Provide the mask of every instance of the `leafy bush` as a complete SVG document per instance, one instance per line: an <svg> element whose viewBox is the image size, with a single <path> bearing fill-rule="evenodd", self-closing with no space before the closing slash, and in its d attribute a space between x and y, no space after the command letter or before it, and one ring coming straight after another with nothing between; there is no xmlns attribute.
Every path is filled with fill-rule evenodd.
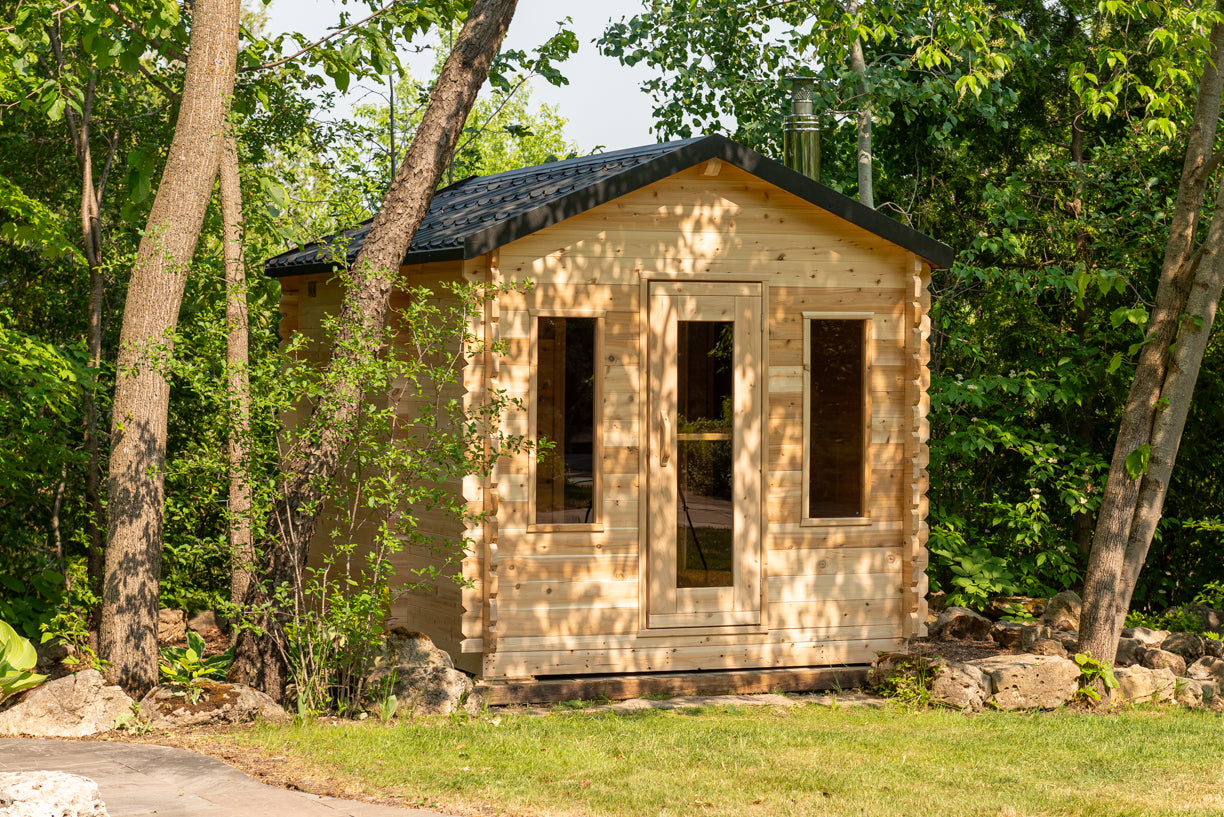
<svg viewBox="0 0 1224 817"><path fill-rule="evenodd" d="M32 672L37 662L37 652L29 640L22 637L8 624L0 619L0 702L14 694L37 686L46 680L46 676Z"/></svg>
<svg viewBox="0 0 1224 817"><path fill-rule="evenodd" d="M1098 684L1102 685L1107 693L1119 687L1119 683L1114 675L1112 666L1107 663L1095 659L1088 653L1077 653L1074 657L1075 662L1080 668L1080 675L1078 681L1079 687L1077 695L1093 702L1099 702L1102 697L1100 692L1097 688Z"/></svg>
<svg viewBox="0 0 1224 817"><path fill-rule="evenodd" d="M184 648L166 647L161 648L160 676L163 682L189 690L192 696L193 703L197 701L200 693L200 680L224 680L226 672L233 660L233 648L212 657L205 658L206 644L203 638L195 631L188 631L187 636L188 646Z"/></svg>

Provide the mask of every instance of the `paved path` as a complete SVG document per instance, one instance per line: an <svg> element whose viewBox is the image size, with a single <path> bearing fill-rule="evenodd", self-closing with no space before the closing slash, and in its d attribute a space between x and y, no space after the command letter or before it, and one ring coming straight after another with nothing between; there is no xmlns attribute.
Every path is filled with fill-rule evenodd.
<svg viewBox="0 0 1224 817"><path fill-rule="evenodd" d="M393 817L444 817L434 812L415 809L402 809L311 795L267 786L219 760L181 749L142 744L21 739L0 739L0 771L63 771L95 780L111 817L141 817L155 814L176 817Z"/></svg>

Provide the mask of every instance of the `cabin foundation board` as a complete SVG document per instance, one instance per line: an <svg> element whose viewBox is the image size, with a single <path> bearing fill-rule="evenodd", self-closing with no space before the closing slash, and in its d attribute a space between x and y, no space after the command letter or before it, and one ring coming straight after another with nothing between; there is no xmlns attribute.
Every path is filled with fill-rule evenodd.
<svg viewBox="0 0 1224 817"><path fill-rule="evenodd" d="M506 289L472 318L470 329L489 349L467 361L457 393L472 408L500 393L518 402L501 420L502 432L541 442L541 451L503 458L490 475L454 485L479 517L464 528L423 514L421 525L444 540L469 543L461 565L468 587L446 583L396 602L393 624L425 631L463 667L493 686L516 679L627 674L680 688L708 672L729 678L816 678L818 668L857 667L925 632L929 272L952 261L949 248L722 137L702 137L465 180L438 193L405 261L408 280L435 288L460 279ZM326 245L314 245L269 261L269 273L282 277L284 331L317 332L321 316L340 302ZM400 569L420 569L430 554L405 551ZM352 256L365 235L359 227L345 237Z"/></svg>

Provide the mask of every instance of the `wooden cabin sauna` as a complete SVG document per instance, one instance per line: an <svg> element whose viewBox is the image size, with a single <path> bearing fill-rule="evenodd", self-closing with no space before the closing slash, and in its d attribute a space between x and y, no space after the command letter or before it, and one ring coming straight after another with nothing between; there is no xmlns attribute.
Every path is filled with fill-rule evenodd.
<svg viewBox="0 0 1224 817"><path fill-rule="evenodd" d="M461 565L472 586L444 585L397 601L393 623L425 632L463 668L492 685L542 683L551 678L691 673L764 673L862 665L925 631L929 274L953 260L950 248L722 136L710 136L560 161L460 182L439 192L404 262L409 281L435 288L447 280L533 284L489 303L473 328L505 350L468 361L463 399L475 405L497 388L522 402L503 418L504 430L552 442L542 457L526 453L502 461L493 476L454 486L488 519L468 530L435 530L438 535L473 541ZM318 333L321 316L341 302L325 245L315 245L271 259L267 272L282 279L284 331ZM365 232L350 231L347 252L354 258ZM405 570L426 556L404 553Z"/></svg>

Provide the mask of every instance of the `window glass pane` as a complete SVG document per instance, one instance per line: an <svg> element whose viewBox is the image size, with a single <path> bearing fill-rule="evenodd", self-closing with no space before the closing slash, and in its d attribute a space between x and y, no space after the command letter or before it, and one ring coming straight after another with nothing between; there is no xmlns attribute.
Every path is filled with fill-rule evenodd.
<svg viewBox="0 0 1224 817"><path fill-rule="evenodd" d="M860 517L864 515L864 388L865 322L860 320L811 320L810 325L810 368L809 501L808 516L813 518L828 517Z"/></svg>
<svg viewBox="0 0 1224 817"><path fill-rule="evenodd" d="M678 322L677 379L678 402L677 465L677 587L730 587L733 583L734 532L733 527L732 421L734 400L732 369L734 326L733 322Z"/></svg>
<svg viewBox="0 0 1224 817"><path fill-rule="evenodd" d="M536 465L536 522L540 524L594 523L595 339L596 318L539 317L537 325L537 381L536 406L537 440L552 445Z"/></svg>

